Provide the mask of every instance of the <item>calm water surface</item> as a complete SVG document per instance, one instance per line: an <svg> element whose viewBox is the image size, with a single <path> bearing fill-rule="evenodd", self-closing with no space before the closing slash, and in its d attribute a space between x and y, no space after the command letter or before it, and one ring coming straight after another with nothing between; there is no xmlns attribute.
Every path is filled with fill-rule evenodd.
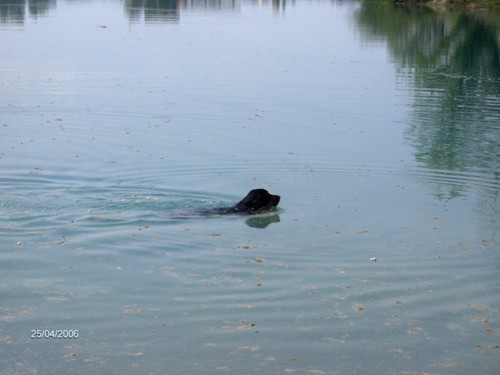
<svg viewBox="0 0 500 375"><path fill-rule="evenodd" d="M1 1L0 6L0 370L2 374L349 374L494 374L500 373L500 14L443 12L371 2L133 1ZM281 195L280 211L270 216L203 218L192 213L200 209L234 204L256 186ZM78 338L32 338L32 330L78 330Z"/></svg>

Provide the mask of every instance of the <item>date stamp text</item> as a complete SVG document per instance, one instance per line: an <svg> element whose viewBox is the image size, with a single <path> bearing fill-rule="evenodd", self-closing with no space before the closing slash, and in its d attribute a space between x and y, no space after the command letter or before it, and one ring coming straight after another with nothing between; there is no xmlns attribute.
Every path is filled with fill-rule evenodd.
<svg viewBox="0 0 500 375"><path fill-rule="evenodd" d="M31 329L31 339L77 339L79 336L79 330L69 329Z"/></svg>

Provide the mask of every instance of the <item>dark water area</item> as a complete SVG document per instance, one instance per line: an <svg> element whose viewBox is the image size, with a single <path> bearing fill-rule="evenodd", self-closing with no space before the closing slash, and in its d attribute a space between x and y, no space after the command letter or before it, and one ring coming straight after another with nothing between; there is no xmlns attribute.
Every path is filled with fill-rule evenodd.
<svg viewBox="0 0 500 375"><path fill-rule="evenodd" d="M499 13L448 11L367 1L51 1L0 1L0 374L322 374L498 374L500 370L500 17ZM251 189L261 187L281 196L278 211L260 215L200 215L204 210L234 205Z"/></svg>

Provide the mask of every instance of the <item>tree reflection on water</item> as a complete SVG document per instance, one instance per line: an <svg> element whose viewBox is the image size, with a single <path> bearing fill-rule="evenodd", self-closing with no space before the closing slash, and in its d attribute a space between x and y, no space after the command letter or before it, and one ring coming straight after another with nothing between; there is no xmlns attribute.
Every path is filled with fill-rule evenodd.
<svg viewBox="0 0 500 375"><path fill-rule="evenodd" d="M391 2L376 3L364 1L354 16L364 39L385 41L392 56L399 67L400 75L411 79L414 100L410 122L406 135L416 149L415 158L429 169L436 171L479 172L487 182L488 190L497 196L500 176L500 43L499 37L500 15L495 14L434 11L425 7L409 7L396 5ZM454 184L447 193L449 198L458 195L468 182L465 178L460 181L461 188Z"/></svg>

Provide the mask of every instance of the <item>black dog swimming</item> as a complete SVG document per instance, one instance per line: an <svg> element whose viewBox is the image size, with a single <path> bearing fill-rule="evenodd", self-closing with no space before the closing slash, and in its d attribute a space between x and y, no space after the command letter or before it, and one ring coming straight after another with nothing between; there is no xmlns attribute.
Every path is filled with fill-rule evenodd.
<svg viewBox="0 0 500 375"><path fill-rule="evenodd" d="M249 192L242 200L232 207L221 207L202 211L201 213L207 215L220 215L233 214L248 215L257 214L263 212L276 210L276 206L279 204L280 196L270 194L266 189L254 189Z"/></svg>

